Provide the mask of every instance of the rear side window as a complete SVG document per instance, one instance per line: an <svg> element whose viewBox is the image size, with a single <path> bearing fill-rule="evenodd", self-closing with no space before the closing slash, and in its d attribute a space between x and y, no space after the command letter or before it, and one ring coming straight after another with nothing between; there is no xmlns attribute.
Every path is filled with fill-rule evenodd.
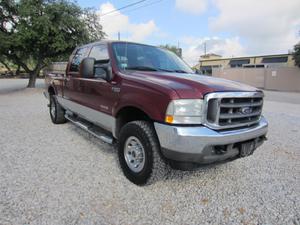
<svg viewBox="0 0 300 225"><path fill-rule="evenodd" d="M70 71L73 72L77 72L79 71L79 67L82 60L86 57L87 57L89 48L87 47L83 48L79 48L76 52L72 60L70 67Z"/></svg>
<svg viewBox="0 0 300 225"><path fill-rule="evenodd" d="M103 44L101 45L97 45L93 47L90 53L89 57L94 58L95 58L97 64L98 63L105 63L109 60L109 56L107 46Z"/></svg>

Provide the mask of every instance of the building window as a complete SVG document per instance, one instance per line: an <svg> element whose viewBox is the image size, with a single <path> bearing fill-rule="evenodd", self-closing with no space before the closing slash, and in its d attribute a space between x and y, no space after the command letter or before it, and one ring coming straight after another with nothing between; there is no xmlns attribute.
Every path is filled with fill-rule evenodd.
<svg viewBox="0 0 300 225"><path fill-rule="evenodd" d="M200 69L201 73L207 75L212 75L212 66L201 66Z"/></svg>
<svg viewBox="0 0 300 225"><path fill-rule="evenodd" d="M259 68L264 68L266 66L263 64L258 64L254 67Z"/></svg>
<svg viewBox="0 0 300 225"><path fill-rule="evenodd" d="M242 67L244 64L248 64L250 63L250 59L232 59L231 61L230 59L229 65L230 63L230 67L234 68L238 67Z"/></svg>
<svg viewBox="0 0 300 225"><path fill-rule="evenodd" d="M262 63L287 63L288 59L288 57L286 56L284 57L267 57L263 58Z"/></svg>
<svg viewBox="0 0 300 225"><path fill-rule="evenodd" d="M263 68L266 66L263 64L246 64L248 65L243 65L243 68Z"/></svg>
<svg viewBox="0 0 300 225"><path fill-rule="evenodd" d="M255 68L255 65L251 64L247 65L243 65L243 68Z"/></svg>

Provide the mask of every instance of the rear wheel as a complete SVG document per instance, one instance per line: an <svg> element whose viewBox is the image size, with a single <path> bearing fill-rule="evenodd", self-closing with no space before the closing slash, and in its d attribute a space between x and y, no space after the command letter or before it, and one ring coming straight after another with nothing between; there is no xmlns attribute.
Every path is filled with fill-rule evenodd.
<svg viewBox="0 0 300 225"><path fill-rule="evenodd" d="M143 185L164 177L166 173L167 166L164 162L160 154L160 146L155 132L152 124L148 122L144 121L135 121L127 124L121 129L118 145L118 151L119 161L124 174L130 181L138 185Z"/></svg>
<svg viewBox="0 0 300 225"><path fill-rule="evenodd" d="M49 111L51 119L54 124L61 124L66 122L65 115L64 117L65 111L62 107L61 107L56 98L55 95L50 95L50 102Z"/></svg>

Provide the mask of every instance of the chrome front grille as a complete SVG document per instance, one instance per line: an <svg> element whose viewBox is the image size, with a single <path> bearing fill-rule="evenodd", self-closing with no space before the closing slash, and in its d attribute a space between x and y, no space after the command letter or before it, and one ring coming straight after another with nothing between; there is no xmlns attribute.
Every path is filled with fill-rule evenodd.
<svg viewBox="0 0 300 225"><path fill-rule="evenodd" d="M263 100L263 92L221 92L219 93L210 93L205 96L205 106L206 120L205 122L207 126L213 129L226 129L242 127L250 126L258 122L260 118L262 112Z"/></svg>

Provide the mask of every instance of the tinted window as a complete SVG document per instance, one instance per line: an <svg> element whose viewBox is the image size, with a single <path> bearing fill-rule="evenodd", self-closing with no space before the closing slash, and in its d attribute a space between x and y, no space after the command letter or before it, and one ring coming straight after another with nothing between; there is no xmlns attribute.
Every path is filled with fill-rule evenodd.
<svg viewBox="0 0 300 225"><path fill-rule="evenodd" d="M95 58L95 77L105 78L106 74L106 71L101 67L104 65L108 63L109 63L109 57L107 45L103 44L101 44L93 47L90 53L89 57L94 58Z"/></svg>
<svg viewBox="0 0 300 225"><path fill-rule="evenodd" d="M201 66L200 69L202 73L203 74L207 75L211 75L212 73L212 66Z"/></svg>
<svg viewBox="0 0 300 225"><path fill-rule="evenodd" d="M83 48L81 48L77 50L73 58L71 63L70 70L72 72L78 72L79 70L79 66L83 58L85 58L87 56L89 48L87 47Z"/></svg>
<svg viewBox="0 0 300 225"><path fill-rule="evenodd" d="M230 66L234 68L235 67L241 67L245 64L249 64L250 63L250 59L232 59L232 61L231 59L229 63L230 65Z"/></svg>
<svg viewBox="0 0 300 225"><path fill-rule="evenodd" d="M263 58L262 63L286 63L288 61L288 57L271 57L267 58Z"/></svg>
<svg viewBox="0 0 300 225"><path fill-rule="evenodd" d="M106 45L97 45L93 47L90 53L89 57L95 58L97 62L98 61L105 61L109 60L109 57L107 47Z"/></svg>

